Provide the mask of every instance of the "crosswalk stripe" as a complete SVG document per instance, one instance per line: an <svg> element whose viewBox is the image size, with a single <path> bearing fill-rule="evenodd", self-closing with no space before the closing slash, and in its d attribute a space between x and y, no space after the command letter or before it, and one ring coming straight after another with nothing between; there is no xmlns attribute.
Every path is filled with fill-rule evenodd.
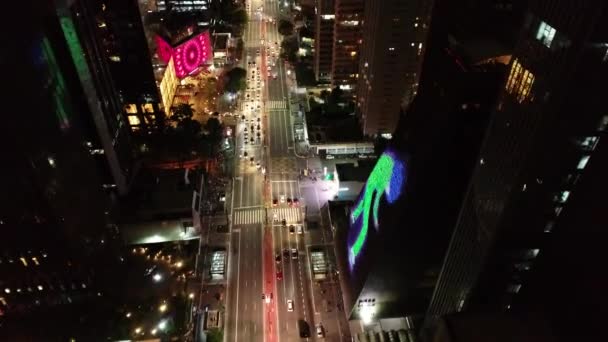
<svg viewBox="0 0 608 342"><path fill-rule="evenodd" d="M300 209L298 208L274 208L273 211L273 216L276 221L280 221L284 219L285 219L288 224L293 223L300 223L302 219Z"/></svg>
<svg viewBox="0 0 608 342"><path fill-rule="evenodd" d="M284 109L286 108L286 104L285 101L281 100L271 100L267 102L267 108L270 109Z"/></svg>
<svg viewBox="0 0 608 342"><path fill-rule="evenodd" d="M259 224L264 222L264 209L250 209L248 210L239 210L235 211L234 216L234 225Z"/></svg>

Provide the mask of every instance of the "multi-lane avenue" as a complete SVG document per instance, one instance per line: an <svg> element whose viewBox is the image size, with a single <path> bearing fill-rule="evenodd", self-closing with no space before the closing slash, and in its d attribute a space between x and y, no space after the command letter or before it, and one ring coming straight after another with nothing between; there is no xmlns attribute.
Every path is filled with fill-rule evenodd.
<svg viewBox="0 0 608 342"><path fill-rule="evenodd" d="M231 201L231 232L228 268L228 285L224 341L302 341L302 322L306 322L310 337L304 337L305 340L343 341L344 337L339 334L339 328L331 322L321 322L324 317L314 305L314 288L309 260L310 246L315 238L323 243L319 234L310 234L305 225L303 204L307 199L300 192L301 187L314 198L317 215L320 206L317 193L300 184L298 176L300 168L306 167L305 160L298 156L294 140L286 66L279 56L281 38L276 28L282 4L275 0L248 0L246 4L249 20L243 36L245 50L241 64L247 71L247 88L241 95L241 105L236 132L236 146L235 171ZM319 323L330 326L331 333L321 337L316 336Z"/></svg>

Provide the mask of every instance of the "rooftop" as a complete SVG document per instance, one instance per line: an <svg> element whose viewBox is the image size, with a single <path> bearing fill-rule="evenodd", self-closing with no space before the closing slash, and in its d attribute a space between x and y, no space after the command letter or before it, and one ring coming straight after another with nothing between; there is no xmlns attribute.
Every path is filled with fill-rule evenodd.
<svg viewBox="0 0 608 342"><path fill-rule="evenodd" d="M165 220L180 217L186 212L190 212L192 208L193 192L196 189L200 172L192 171L186 172L186 169L157 170L158 169L143 169L138 176L130 194L125 200L125 209L122 213L122 221L126 223L145 220Z"/></svg>
<svg viewBox="0 0 608 342"><path fill-rule="evenodd" d="M353 181L366 182L374 166L375 161L360 161L357 163L340 163L335 165L338 176L338 179L342 182L349 181Z"/></svg>

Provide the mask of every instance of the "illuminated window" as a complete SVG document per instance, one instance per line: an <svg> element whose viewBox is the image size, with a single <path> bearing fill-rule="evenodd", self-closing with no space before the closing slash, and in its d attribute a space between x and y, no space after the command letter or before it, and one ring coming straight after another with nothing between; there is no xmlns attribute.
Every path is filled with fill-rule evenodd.
<svg viewBox="0 0 608 342"><path fill-rule="evenodd" d="M540 251L539 249L528 249L527 251L526 249L522 255L524 259L532 259L536 258Z"/></svg>
<svg viewBox="0 0 608 342"><path fill-rule="evenodd" d="M153 104L151 103L146 103L141 105L143 113L152 113L154 111Z"/></svg>
<svg viewBox="0 0 608 342"><path fill-rule="evenodd" d="M139 118L136 116L128 116L129 123L131 126L135 126L140 124L141 123Z"/></svg>
<svg viewBox="0 0 608 342"><path fill-rule="evenodd" d="M566 203L570 195L570 191L561 191L559 194L554 197L554 200L557 202L562 203Z"/></svg>
<svg viewBox="0 0 608 342"><path fill-rule="evenodd" d="M519 271L526 271L530 270L532 266L531 262L522 262L514 264L514 268Z"/></svg>
<svg viewBox="0 0 608 342"><path fill-rule="evenodd" d="M134 104L126 104L124 107L125 112L131 114L137 113L137 106Z"/></svg>
<svg viewBox="0 0 608 342"><path fill-rule="evenodd" d="M595 148L599 140L599 136L588 136L576 140L577 145L582 149L586 151L593 151Z"/></svg>
<svg viewBox="0 0 608 342"><path fill-rule="evenodd" d="M577 165L577 169L582 170L585 168L590 158L589 154L581 157Z"/></svg>
<svg viewBox="0 0 608 342"><path fill-rule="evenodd" d="M556 30L546 23L545 22L541 22L538 29L536 36L536 39L542 42L545 46L550 47L556 33Z"/></svg>
<svg viewBox="0 0 608 342"><path fill-rule="evenodd" d="M608 126L608 115L604 115L601 120L598 126L598 131L603 131L607 130Z"/></svg>
<svg viewBox="0 0 608 342"><path fill-rule="evenodd" d="M554 208L554 212L556 217L560 215L563 209L563 207L561 206L557 206Z"/></svg>
<svg viewBox="0 0 608 342"><path fill-rule="evenodd" d="M525 100L530 98L531 89L535 79L534 75L528 70L522 67L522 66L516 58L513 62L509 76L506 84L506 88L507 92L516 96L517 101L521 103Z"/></svg>
<svg viewBox="0 0 608 342"><path fill-rule="evenodd" d="M520 290L522 285L520 284L510 284L507 288L507 292L512 293L518 293Z"/></svg>

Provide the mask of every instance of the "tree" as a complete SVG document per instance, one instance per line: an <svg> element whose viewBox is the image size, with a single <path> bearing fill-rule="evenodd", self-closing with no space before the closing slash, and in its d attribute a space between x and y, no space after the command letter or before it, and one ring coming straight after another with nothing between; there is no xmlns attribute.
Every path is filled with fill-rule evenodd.
<svg viewBox="0 0 608 342"><path fill-rule="evenodd" d="M281 57L290 62L294 64L297 60L297 54L299 47L298 41L297 37L294 36L290 37L284 38L281 44Z"/></svg>
<svg viewBox="0 0 608 342"><path fill-rule="evenodd" d="M218 119L214 117L212 117L207 120L205 127L212 141L217 142L219 142L222 136L222 132L223 128L222 125Z"/></svg>
<svg viewBox="0 0 608 342"><path fill-rule="evenodd" d="M194 112L193 105L189 103L179 104L173 111L173 114L170 119L175 122L178 123L186 119L191 119L193 116Z"/></svg>
<svg viewBox="0 0 608 342"><path fill-rule="evenodd" d="M247 73L246 70L240 67L234 67L225 74L225 76L228 80L225 84L225 90L231 92L235 93L246 89L246 77Z"/></svg>
<svg viewBox="0 0 608 342"><path fill-rule="evenodd" d="M222 342L223 340L223 332L221 329L213 328L207 332L207 341L210 342Z"/></svg>
<svg viewBox="0 0 608 342"><path fill-rule="evenodd" d="M232 12L231 19L231 23L236 26L244 26L247 24L248 18L246 10L244 8L240 8Z"/></svg>
<svg viewBox="0 0 608 342"><path fill-rule="evenodd" d="M293 34L294 32L294 26L292 22L288 20L282 19L280 19L278 25L278 31L281 35L285 36L289 36Z"/></svg>

